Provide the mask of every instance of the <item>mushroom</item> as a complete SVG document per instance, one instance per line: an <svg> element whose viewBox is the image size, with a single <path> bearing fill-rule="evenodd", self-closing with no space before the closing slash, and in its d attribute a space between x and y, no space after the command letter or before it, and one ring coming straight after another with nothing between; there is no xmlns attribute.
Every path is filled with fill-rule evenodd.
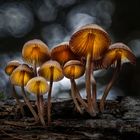
<svg viewBox="0 0 140 140"><path fill-rule="evenodd" d="M5 68L5 73L10 76L15 69L20 65L20 62L16 60L13 60L9 62L8 63ZM21 113L24 117L24 110L22 104L19 99L15 89L14 85L12 85L12 90L13 90L12 94L13 96L16 100L16 101L20 108Z"/></svg>
<svg viewBox="0 0 140 140"><path fill-rule="evenodd" d="M79 91L76 85L75 79L79 78L79 77L83 76L83 75L85 72L85 66L80 61L76 60L71 60L66 63L65 64L63 68L63 72L64 76L68 78L69 80L70 78L71 86L71 95L77 110L82 114L83 113L78 103L78 102L79 101L83 106L86 110L87 108L87 103L85 102L84 101L80 95ZM78 101L76 100L78 99Z"/></svg>
<svg viewBox="0 0 140 140"><path fill-rule="evenodd" d="M31 40L25 43L22 50L22 56L24 60L25 61L30 64L34 66L33 67L35 75L37 75L37 72L36 67L41 65L46 61L50 59L50 53L47 45L40 40L38 39L34 39L32 40Z"/></svg>
<svg viewBox="0 0 140 140"><path fill-rule="evenodd" d="M10 76L14 70L15 69L21 64L20 62L16 60L13 60L9 62L8 63L5 68L5 73Z"/></svg>
<svg viewBox="0 0 140 140"><path fill-rule="evenodd" d="M106 87L103 95L100 101L100 111L102 112L104 110L104 106L106 98L110 90L114 83L117 78L121 68L122 64L126 62L130 62L131 64L135 64L136 62L136 58L132 51L131 51L129 47L122 43L115 43L111 45L106 53L103 58L102 62L104 67L108 68L109 66L114 65L115 65L115 67L113 75L110 81Z"/></svg>
<svg viewBox="0 0 140 140"><path fill-rule="evenodd" d="M38 72L40 76L44 77L47 81L50 81L50 88L48 94L48 126L51 122L51 95L53 84L54 81L58 81L62 79L64 77L62 71L62 69L60 65L57 61L52 60L48 60L50 61L45 62L40 68Z"/></svg>
<svg viewBox="0 0 140 140"><path fill-rule="evenodd" d="M99 26L94 24L92 24L84 26L74 33L70 39L69 45L74 54L78 55L81 57L85 57L86 61L86 72L85 70L86 86L87 97L88 107L88 111L91 116L95 116L96 114L96 101L95 97L96 93L96 81L95 81L93 73L94 67L92 61L101 59L107 50L111 42L110 38L106 31ZM94 79L93 82L93 88L95 89L93 93L91 95L91 78Z"/></svg>
<svg viewBox="0 0 140 140"><path fill-rule="evenodd" d="M77 58L75 54L70 50L69 46L69 42L63 42L57 45L53 48L52 48L51 52L51 56L52 60L56 60L57 61L63 66L67 61L76 59Z"/></svg>
<svg viewBox="0 0 140 140"><path fill-rule="evenodd" d="M38 119L38 116L32 106L27 97L25 92L24 87L30 79L34 77L34 74L32 69L26 64L22 64L20 65L14 70L10 76L10 80L12 84L16 86L20 86L22 91L22 95L24 99L25 102L29 108L33 115L35 119L35 121L38 121L39 117Z"/></svg>
<svg viewBox="0 0 140 140"><path fill-rule="evenodd" d="M31 40L25 43L22 50L22 56L24 60L25 61L33 66L33 70L36 77L38 73L37 72L37 66L41 66L45 61L49 60L51 56L50 57L50 52L47 45L45 43L38 39L35 39ZM41 97L39 98L44 98L42 97Z"/></svg>
<svg viewBox="0 0 140 140"><path fill-rule="evenodd" d="M39 117L41 122L43 126L45 126L44 115L43 99L43 98L40 97L44 97L39 95L43 95L48 92L49 88L49 86L47 82L43 77L39 76L37 77L35 77L29 80L26 86L27 91L30 93L32 93L36 95L37 97L37 105Z"/></svg>

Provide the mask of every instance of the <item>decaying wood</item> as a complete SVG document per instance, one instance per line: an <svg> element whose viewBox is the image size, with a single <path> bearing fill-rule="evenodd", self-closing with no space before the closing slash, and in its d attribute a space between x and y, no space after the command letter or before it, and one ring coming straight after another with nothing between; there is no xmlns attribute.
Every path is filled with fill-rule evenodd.
<svg viewBox="0 0 140 140"><path fill-rule="evenodd" d="M90 117L86 112L82 115L81 115L75 110L73 102L71 100L59 101L54 101L52 104L52 122L51 126L43 127L40 123L35 123L33 119L31 114L26 106L24 106L25 114L24 118L20 113L19 109L13 100L0 101L0 139L20 139L42 140L49 139L64 139L71 140L90 139L94 140L107 139L113 140L130 139L140 139L140 98L124 97L116 101L107 101L105 110L103 113L99 113L95 118ZM32 103L35 109L34 101Z"/></svg>

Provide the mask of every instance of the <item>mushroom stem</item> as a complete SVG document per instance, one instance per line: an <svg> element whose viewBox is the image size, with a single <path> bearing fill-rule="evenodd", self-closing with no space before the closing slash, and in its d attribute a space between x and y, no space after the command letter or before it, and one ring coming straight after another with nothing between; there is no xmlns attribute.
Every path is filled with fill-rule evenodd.
<svg viewBox="0 0 140 140"><path fill-rule="evenodd" d="M86 66L85 76L86 80L86 90L87 96L88 110L90 114L92 112L91 107L91 88L90 84L91 78L90 74L91 72L91 62L90 64L91 58L91 54L89 54L87 55Z"/></svg>
<svg viewBox="0 0 140 140"><path fill-rule="evenodd" d="M44 111L43 106L43 102L42 98L43 100L43 95L37 95L37 102L38 114L41 122L43 126L45 126L44 115L43 117ZM37 76L38 76L37 70L36 61L33 61L33 67L34 75Z"/></svg>
<svg viewBox="0 0 140 140"><path fill-rule="evenodd" d="M86 110L88 107L87 103L83 100L77 87L75 80L73 80L74 87L76 92L76 95L77 99Z"/></svg>
<svg viewBox="0 0 140 140"><path fill-rule="evenodd" d="M40 107L41 113L44 119L44 102L43 95L40 95L40 99L39 97L40 101Z"/></svg>
<svg viewBox="0 0 140 140"><path fill-rule="evenodd" d="M44 119L44 115L43 117L44 113L43 110L42 97L39 95L37 95L37 102L38 114L41 122L44 127L46 125Z"/></svg>
<svg viewBox="0 0 140 140"><path fill-rule="evenodd" d="M103 95L100 101L100 111L103 112L104 111L105 101L108 94L111 88L115 82L117 78L120 71L121 65L121 59L120 57L117 61L116 68L115 68L113 76L110 81L106 87Z"/></svg>
<svg viewBox="0 0 140 140"><path fill-rule="evenodd" d="M34 117L36 122L38 122L39 119L37 114L33 108L27 97L25 93L24 86L21 86L22 94L25 102L29 108L32 113Z"/></svg>
<svg viewBox="0 0 140 140"><path fill-rule="evenodd" d="M50 125L51 121L51 96L53 84L53 79L54 71L54 67L52 67L54 66L50 67L50 76L51 74L50 79L50 88L48 94L48 110L47 108L48 116L48 125Z"/></svg>
<svg viewBox="0 0 140 140"><path fill-rule="evenodd" d="M79 114L83 114L83 110L82 112L81 108L78 103L76 97L76 91L74 81L73 77L71 80L70 78L71 84L71 95L74 102L75 106L78 111L79 112L81 113Z"/></svg>
<svg viewBox="0 0 140 140"><path fill-rule="evenodd" d="M95 42L95 35L91 33L89 33L88 36L88 40L87 45L89 49L87 54L86 61L86 72L85 70L86 85L87 98L88 106L88 110L87 110L91 116L96 116L96 114L95 110L93 106L92 100L91 89L91 76L93 68L92 62L93 56L94 40Z"/></svg>
<svg viewBox="0 0 140 140"><path fill-rule="evenodd" d="M88 106L88 110L87 110L91 116L96 116L95 110L94 110L92 102L91 89L91 75L92 71L91 73L92 66L91 68L91 62L92 58L90 53L88 53L86 63L86 70L85 74L86 82L86 88L87 98Z"/></svg>
<svg viewBox="0 0 140 140"><path fill-rule="evenodd" d="M41 115L43 119L41 120L44 120L44 104L43 95L39 95L39 102Z"/></svg>
<svg viewBox="0 0 140 140"><path fill-rule="evenodd" d="M36 61L33 61L33 67L34 75L37 76L37 72Z"/></svg>
<svg viewBox="0 0 140 140"><path fill-rule="evenodd" d="M16 100L17 104L19 105L22 116L24 116L24 111L22 103L20 101L16 92L16 90L13 84L12 86L12 91L13 89L12 95Z"/></svg>
<svg viewBox="0 0 140 140"><path fill-rule="evenodd" d="M96 112L97 110L97 102L96 104L97 95L96 82L96 81L94 77L94 71L91 75L91 79L92 87L92 97L93 107Z"/></svg>

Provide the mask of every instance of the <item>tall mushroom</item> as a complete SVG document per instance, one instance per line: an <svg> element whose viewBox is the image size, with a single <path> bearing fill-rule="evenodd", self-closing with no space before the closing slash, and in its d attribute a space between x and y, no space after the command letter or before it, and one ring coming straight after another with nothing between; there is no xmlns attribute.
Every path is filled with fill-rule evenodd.
<svg viewBox="0 0 140 140"><path fill-rule="evenodd" d="M57 61L52 60L48 60L50 61L45 62L40 68L38 72L39 72L39 75L43 77L48 81L50 81L50 88L48 94L48 124L50 124L51 120L51 96L53 84L54 81L58 81L62 79L64 77L62 71L62 69L60 65Z"/></svg>
<svg viewBox="0 0 140 140"><path fill-rule="evenodd" d="M115 67L113 75L110 81L106 87L103 95L100 101L100 111L102 112L104 110L104 106L106 98L108 94L116 79L117 78L121 68L122 64L126 62L130 62L131 64L135 64L136 62L136 58L132 51L131 51L129 47L122 43L115 43L111 45L106 53L103 58L102 62L103 66L107 68L112 65L115 65Z"/></svg>
<svg viewBox="0 0 140 140"><path fill-rule="evenodd" d="M47 82L43 77L39 76L37 77L35 77L29 80L26 86L27 91L30 93L32 93L36 95L37 97L37 105L39 117L41 122L43 126L45 126L44 115L44 108L43 103L44 105L43 101L43 97L42 99L40 95L43 95L48 92L49 88L49 86Z"/></svg>
<svg viewBox="0 0 140 140"><path fill-rule="evenodd" d="M62 66L67 62L70 60L73 60L77 58L77 56L73 53L69 47L69 42L63 42L53 47L51 51L51 56L52 60L55 60L59 62Z"/></svg>
<svg viewBox="0 0 140 140"><path fill-rule="evenodd" d="M32 106L27 97L25 92L24 87L30 79L34 77L34 75L33 71L29 66L25 64L22 64L18 66L12 73L10 77L10 80L12 84L16 86L20 86L22 91L22 95L25 101L25 102L29 108L33 115L36 121L38 121L39 117L38 119L38 116Z"/></svg>
<svg viewBox="0 0 140 140"><path fill-rule="evenodd" d="M34 70L35 75L37 75L37 72L36 67L41 65L46 61L50 59L50 53L47 45L40 40L38 39L35 39L31 40L25 43L22 50L22 56L25 62L26 62L32 65Z"/></svg>
<svg viewBox="0 0 140 140"><path fill-rule="evenodd" d="M37 66L41 66L45 61L49 60L51 56L50 57L50 52L48 47L45 43L38 39L34 39L32 40L31 40L25 43L22 50L22 56L25 62L27 62L27 63L32 65L33 66L33 70L36 77L38 75L37 70ZM44 98L42 96L42 94L40 98Z"/></svg>
<svg viewBox="0 0 140 140"><path fill-rule="evenodd" d="M79 91L76 85L75 79L80 78L85 72L85 67L80 61L76 60L71 60L69 61L65 64L63 68L63 72L64 76L68 78L69 80L70 78L71 86L71 95L77 110L82 114L84 112L80 109L82 108L80 107L78 101L83 105L84 108L87 109L87 103L83 101L83 100L80 95ZM77 102L77 98L78 100Z"/></svg>
<svg viewBox="0 0 140 140"><path fill-rule="evenodd" d="M13 60L9 62L8 63L5 68L5 73L10 76L15 69L21 64L20 62L16 60ZM16 101L20 108L21 114L24 115L24 112L22 104L19 99L15 89L14 85L12 85L12 91L13 89L12 93L13 97L17 100Z"/></svg>
<svg viewBox="0 0 140 140"><path fill-rule="evenodd" d="M70 39L70 43L69 41L70 48L75 54L80 56L81 57L85 57L86 61L86 70L85 74L86 80L86 87L88 106L88 111L92 117L96 115L96 99L95 99L96 90L94 90L95 93L91 94L91 78L94 79L93 88L97 89L96 88L96 84L93 73L94 67L92 61L101 59L107 50L111 42L110 38L106 31L99 26L94 24L92 24L84 26L74 33Z"/></svg>

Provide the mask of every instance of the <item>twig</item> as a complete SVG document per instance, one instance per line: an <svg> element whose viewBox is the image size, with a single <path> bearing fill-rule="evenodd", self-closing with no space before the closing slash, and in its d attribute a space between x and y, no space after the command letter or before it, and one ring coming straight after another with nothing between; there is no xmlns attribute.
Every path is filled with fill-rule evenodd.
<svg viewBox="0 0 140 140"><path fill-rule="evenodd" d="M24 122L22 124L22 122L8 121L3 121L3 125L4 124L15 126L24 128L28 126L33 126L37 124L37 122L30 123Z"/></svg>
<svg viewBox="0 0 140 140"><path fill-rule="evenodd" d="M0 130L2 133L14 139L23 140L25 139L21 138L14 136L11 134L7 133L3 130Z"/></svg>

